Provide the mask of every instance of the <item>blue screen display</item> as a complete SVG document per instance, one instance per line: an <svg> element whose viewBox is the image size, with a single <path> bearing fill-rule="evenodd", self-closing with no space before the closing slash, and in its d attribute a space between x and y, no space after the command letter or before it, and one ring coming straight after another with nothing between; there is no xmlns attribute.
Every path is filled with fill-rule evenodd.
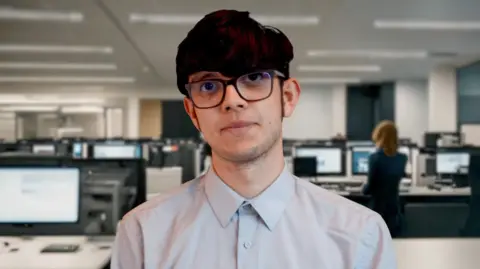
<svg viewBox="0 0 480 269"><path fill-rule="evenodd" d="M362 175L368 173L368 165L369 167L368 161L370 154L376 151L376 147L353 147L351 157L351 169L353 175ZM406 147L407 146L403 146L398 148L398 152L405 154L410 161L410 148ZM406 169L408 174L409 169L408 164Z"/></svg>
<svg viewBox="0 0 480 269"><path fill-rule="evenodd" d="M74 143L73 145L73 149L72 151L73 157L77 158L81 158L82 157L83 145L80 143Z"/></svg>
<svg viewBox="0 0 480 269"><path fill-rule="evenodd" d="M137 145L135 151L135 157L138 158L142 158L142 147L139 145Z"/></svg>
<svg viewBox="0 0 480 269"><path fill-rule="evenodd" d="M362 149L353 148L352 151L351 166L352 164L352 174L364 174L368 173L368 159L371 153L375 152L375 148L360 148Z"/></svg>

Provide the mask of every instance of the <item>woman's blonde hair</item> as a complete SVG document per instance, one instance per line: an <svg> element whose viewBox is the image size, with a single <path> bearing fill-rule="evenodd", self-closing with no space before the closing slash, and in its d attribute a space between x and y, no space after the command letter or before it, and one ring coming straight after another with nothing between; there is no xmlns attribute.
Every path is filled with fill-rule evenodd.
<svg viewBox="0 0 480 269"><path fill-rule="evenodd" d="M372 134L372 139L384 152L388 156L392 156L397 153L398 143L398 134L396 126L393 122L388 120L384 120L378 124Z"/></svg>

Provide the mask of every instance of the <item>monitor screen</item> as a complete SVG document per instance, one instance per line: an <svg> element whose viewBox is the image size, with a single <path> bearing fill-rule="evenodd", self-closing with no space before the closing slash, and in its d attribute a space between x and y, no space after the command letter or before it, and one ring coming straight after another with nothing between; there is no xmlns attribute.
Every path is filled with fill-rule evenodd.
<svg viewBox="0 0 480 269"><path fill-rule="evenodd" d="M439 152L436 156L436 174L455 174L459 173L459 169L462 167L468 167L470 158L469 154L464 152Z"/></svg>
<svg viewBox="0 0 480 269"><path fill-rule="evenodd" d="M342 162L343 161L342 154L342 148L322 147L308 147L304 148L296 148L295 153L295 157L316 157L317 163L317 174L341 174L344 172Z"/></svg>
<svg viewBox="0 0 480 269"><path fill-rule="evenodd" d="M313 177L317 175L317 161L316 157L297 157L293 158L293 165L294 175L298 176L299 177Z"/></svg>
<svg viewBox="0 0 480 269"><path fill-rule="evenodd" d="M72 146L72 156L76 158L81 158L83 155L83 144L81 143L74 143Z"/></svg>
<svg viewBox="0 0 480 269"><path fill-rule="evenodd" d="M102 144L98 145L94 145L93 150L93 157L97 159L105 159L114 158L112 159L119 158L117 159L126 158L142 158L141 146L136 144Z"/></svg>
<svg viewBox="0 0 480 269"><path fill-rule="evenodd" d="M376 148L372 146L373 147L353 147L351 153L351 164L352 174L355 175L360 175L367 174L368 172L368 165L369 167L368 160L371 153L375 152Z"/></svg>
<svg viewBox="0 0 480 269"><path fill-rule="evenodd" d="M401 146L399 147L398 148L398 152L402 153L406 155L407 155L407 156L410 161L411 151L410 147L406 146Z"/></svg>
<svg viewBox="0 0 480 269"><path fill-rule="evenodd" d="M80 185L80 173L78 168L0 168L0 223L22 224L37 223L76 223L79 219Z"/></svg>
<svg viewBox="0 0 480 269"><path fill-rule="evenodd" d="M376 151L376 147L372 146L370 147L353 147L351 153L351 169L353 175L364 175L368 173L368 168L369 164L368 162L370 154ZM397 151L404 154L407 156L408 160L405 170L406 174L409 175L411 174L411 165L410 161L411 157L411 151L410 147L406 146L400 146Z"/></svg>
<svg viewBox="0 0 480 269"><path fill-rule="evenodd" d="M52 144L35 144L37 145L33 145L32 149L33 153L46 153L51 154L55 153L55 146Z"/></svg>

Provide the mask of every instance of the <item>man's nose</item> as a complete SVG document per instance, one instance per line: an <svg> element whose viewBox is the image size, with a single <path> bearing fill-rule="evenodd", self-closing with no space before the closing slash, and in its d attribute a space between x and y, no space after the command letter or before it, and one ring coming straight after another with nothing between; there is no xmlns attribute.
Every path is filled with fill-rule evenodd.
<svg viewBox="0 0 480 269"><path fill-rule="evenodd" d="M244 109L248 106L248 102L241 97L234 86L232 85L228 85L225 89L225 96L221 106L223 111L236 110L240 110Z"/></svg>

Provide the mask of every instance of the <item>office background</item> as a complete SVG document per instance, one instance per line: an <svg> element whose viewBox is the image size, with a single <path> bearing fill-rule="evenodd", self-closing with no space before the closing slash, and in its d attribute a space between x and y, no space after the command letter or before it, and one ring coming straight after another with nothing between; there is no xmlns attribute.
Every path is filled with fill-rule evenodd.
<svg viewBox="0 0 480 269"><path fill-rule="evenodd" d="M343 134L352 139L368 138L373 125L381 119L392 119L397 123L402 137L407 137L420 144L424 131L453 131L465 127L468 132L475 132L480 112L475 109L478 98L480 39L478 32L478 5L477 1L463 0L461 5L448 0L441 3L429 0L399 3L376 0L364 5L350 0L339 6L328 1L296 3L292 9L279 6L272 10L271 3L255 3L255 15L260 21L278 26L288 35L295 47L295 59L291 66L293 76L299 78L303 91L299 105L292 118L285 121L284 134L285 138L328 138L336 134ZM41 1L37 3L26 1L6 1L0 8L7 13L13 7L15 12L49 10L57 19L42 18L34 12L15 17L7 14L1 17L0 68L0 135L5 138L16 138L51 135L55 128L81 127L83 136L131 137L163 135L169 137L197 135L182 110L181 97L175 86L174 57L177 45L193 24L202 14L217 8L215 4L198 7L188 4L148 1L139 2L105 0L76 2ZM226 8L251 9L249 1L233 5L227 4ZM68 106L63 114L56 113L59 106ZM73 134L75 130L61 130Z"/></svg>
<svg viewBox="0 0 480 269"><path fill-rule="evenodd" d="M284 150L287 167L299 177L365 206L371 198L362 194L368 168L368 154L376 149L369 141L373 127L382 119L391 119L397 124L400 137L412 140L401 143L400 150L408 156L406 174L399 185L404 234L394 239L399 268L478 269L479 239L461 240L462 236L478 237L478 198L479 166L465 163L479 163L480 127L480 0L474 0L368 0L329 0L201 1L179 0L1 0L0 5L0 139L13 140L0 142L0 168L5 183L9 181L4 171L11 166L29 168L54 163L54 170L74 165L86 176L82 185L76 183L78 201L86 213L86 223L56 227L0 224L2 234L19 238L0 238L0 268L43 268L55 265L62 268L107 268L116 227L123 214L144 201L200 175L211 163L204 143L195 139L199 135L184 110L181 95L176 87L175 60L178 45L195 23L210 11L226 8L251 11L253 17L263 23L280 28L291 40L295 49L295 59L290 65L291 75L299 80L302 90L299 103L292 117L284 120ZM81 249L68 253L43 255L43 248L55 243L77 245ZM316 171L298 171L303 158L316 165ZM55 238L24 238L26 232L37 236L39 229L44 229ZM461 131L465 136L464 141L455 135L437 133ZM33 173L58 186L44 170L44 174ZM338 135L346 136L347 141L329 139ZM61 195L48 194L50 198L60 199ZM17 169L15 173L22 176L25 169ZM46 213L34 207L34 213ZM424 139L431 143L424 148ZM44 188L52 193L55 188Z"/></svg>
<svg viewBox="0 0 480 269"><path fill-rule="evenodd" d="M369 105L374 106L369 100L368 91L378 86L367 85L367 90L355 86L339 85L303 86L300 101L293 116L284 122L284 137L295 139L321 139L330 138L336 134L348 134L348 127L355 128L356 122L365 133L370 135L372 123L379 119L393 119L398 126L401 137L407 137L420 144L424 131L455 131L463 124L479 124L479 117L475 117L477 103L479 94L475 92L475 78L479 78L480 74L475 72L477 63L464 68L441 67L430 74L429 79L399 80L385 84L388 92L383 99L383 113L377 120ZM108 136L112 137L124 135L128 137L156 137L162 134L168 137L187 137L196 132L183 109L182 97L174 87L168 90L160 89L156 92L148 93L136 92L130 95L120 94L114 96L95 93L81 94L53 93L49 90L24 93L8 94L9 101L5 97L2 102L18 103L15 107L30 109L30 117L35 117L48 112L35 111L35 108L50 107L54 104L52 97L58 99L56 105L81 107L87 105L77 104L83 98L86 104L97 100L97 105L118 108L120 112L116 120L108 123ZM100 116L94 117L99 112L87 113L75 113L73 125L78 124L94 130L84 133L97 136L103 122ZM14 137L16 132L14 116L8 112L2 112L0 120L2 122L0 131L3 137ZM37 136L46 136L48 132L48 119L38 119L39 125L32 119L28 120L28 113L23 113L26 127L37 131ZM28 137L28 130L23 130L24 137ZM473 90L463 93L470 86ZM473 74L473 82L469 71L470 69ZM369 139L360 136L359 140ZM366 123L370 120L370 128ZM461 76L465 73L466 80ZM355 110L360 108L368 111ZM27 98L36 95L31 100ZM361 116L357 120L354 116Z"/></svg>

